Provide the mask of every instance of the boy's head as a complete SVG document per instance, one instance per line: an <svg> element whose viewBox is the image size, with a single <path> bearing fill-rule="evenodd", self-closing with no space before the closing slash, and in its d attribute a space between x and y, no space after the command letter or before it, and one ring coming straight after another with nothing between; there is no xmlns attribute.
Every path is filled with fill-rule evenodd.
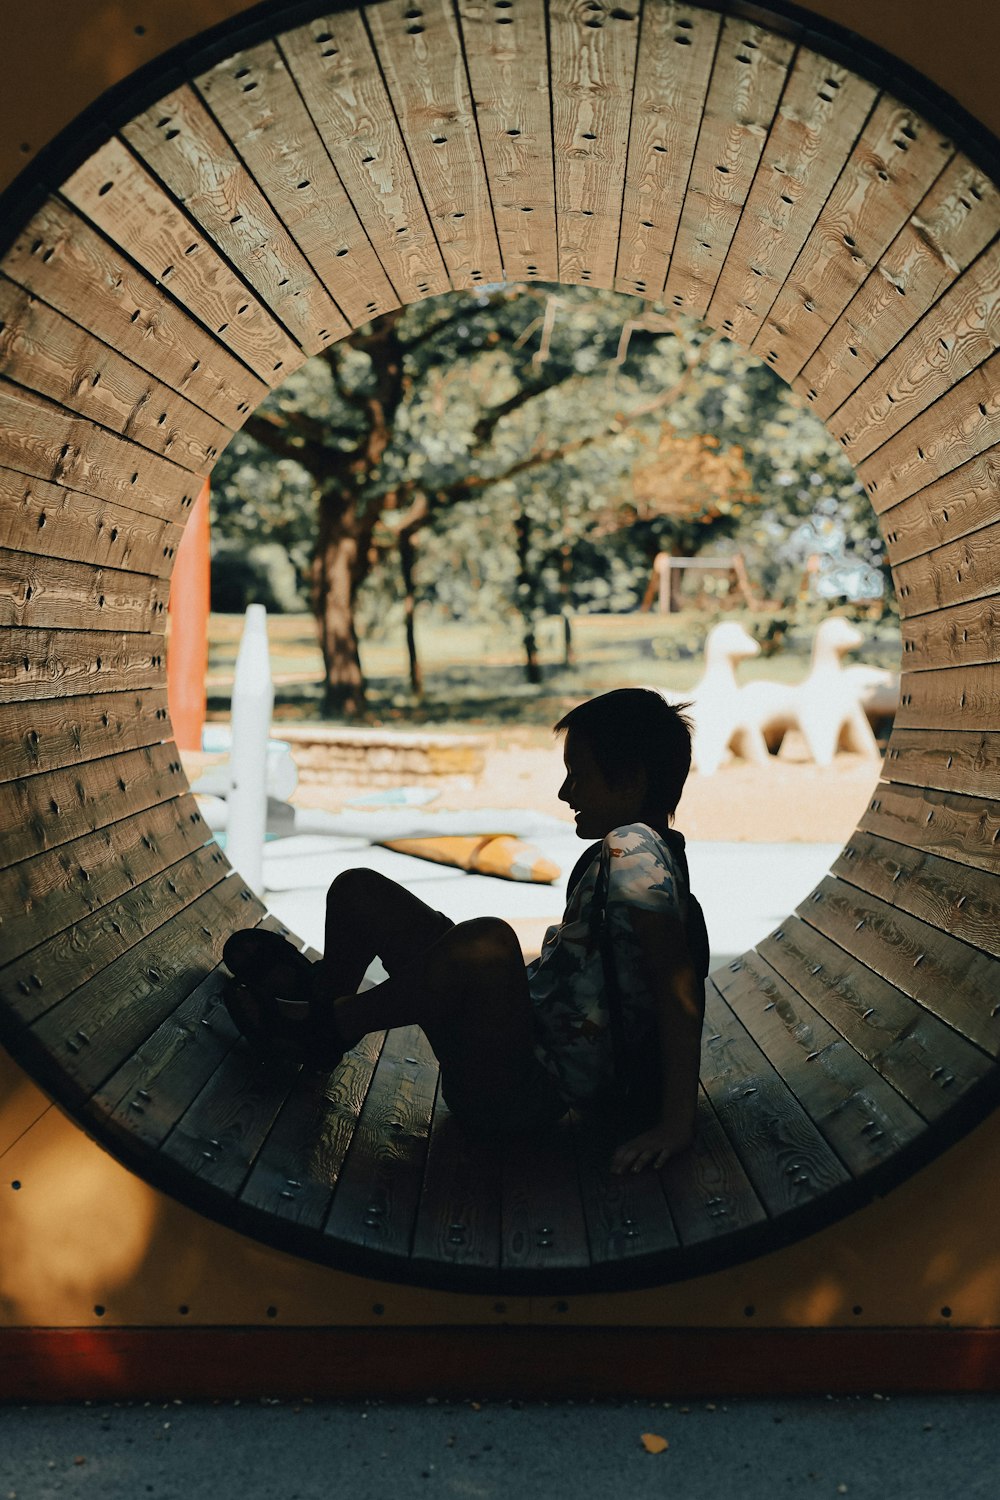
<svg viewBox="0 0 1000 1500"><path fill-rule="evenodd" d="M600 802L599 812L587 807L577 821L580 837L601 837L619 822L644 821L655 827L665 827L672 819L691 765L691 726L684 714L687 704L673 705L654 689L623 687L577 705L556 724L555 733L566 733L567 779L559 795L576 808L581 801ZM600 785L594 792L590 787L595 771L611 795L606 797ZM611 814L621 814L598 832L594 820L605 822Z"/></svg>

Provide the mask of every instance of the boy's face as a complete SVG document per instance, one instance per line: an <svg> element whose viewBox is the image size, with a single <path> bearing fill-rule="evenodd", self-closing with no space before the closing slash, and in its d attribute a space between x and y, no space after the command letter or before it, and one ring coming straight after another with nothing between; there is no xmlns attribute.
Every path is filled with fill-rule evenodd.
<svg viewBox="0 0 1000 1500"><path fill-rule="evenodd" d="M576 833L581 838L591 840L602 839L612 829L627 823L643 821L642 812L646 790L646 779L643 773L624 775L616 784L609 783L595 760L589 743L572 732L568 732L564 747L565 779L558 793L559 799L567 803L576 813Z"/></svg>

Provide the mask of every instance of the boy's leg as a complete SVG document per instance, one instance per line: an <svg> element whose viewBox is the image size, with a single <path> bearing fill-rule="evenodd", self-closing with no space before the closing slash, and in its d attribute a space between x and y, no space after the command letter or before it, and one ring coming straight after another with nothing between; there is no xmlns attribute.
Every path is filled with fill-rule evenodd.
<svg viewBox="0 0 1000 1500"><path fill-rule="evenodd" d="M394 881L365 867L344 871L331 885L327 894L324 957L314 969L314 995L319 999L355 993L373 959L378 957L388 973L429 946L454 926L452 921Z"/></svg>

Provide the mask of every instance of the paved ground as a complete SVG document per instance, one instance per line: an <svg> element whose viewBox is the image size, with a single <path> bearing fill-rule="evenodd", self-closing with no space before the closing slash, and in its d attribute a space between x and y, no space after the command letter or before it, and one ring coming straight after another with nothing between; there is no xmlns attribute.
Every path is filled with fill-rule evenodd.
<svg viewBox="0 0 1000 1500"><path fill-rule="evenodd" d="M697 1402L570 1405L374 1404L184 1405L0 1408L0 1499L45 1500L54 1495L109 1500L184 1500L203 1495L218 1500L375 1500L438 1496L466 1500L518 1500L527 1495L552 1500L613 1500L675 1497L679 1500L795 1500L799 1497L862 1500L996 1500L1000 1487L997 1427L1000 1399L987 1397L877 1398L870 1394L858 1398ZM670 1446L658 1455L644 1451L642 1434L664 1437Z"/></svg>

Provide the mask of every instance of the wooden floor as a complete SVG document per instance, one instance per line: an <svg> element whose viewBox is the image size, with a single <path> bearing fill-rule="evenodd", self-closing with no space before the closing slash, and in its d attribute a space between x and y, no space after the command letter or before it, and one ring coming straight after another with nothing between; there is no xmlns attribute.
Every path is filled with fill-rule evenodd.
<svg viewBox="0 0 1000 1500"><path fill-rule="evenodd" d="M939 101L906 102L855 48L754 19L663 0L623 9L604 0L386 1L281 25L279 8L201 43L102 102L0 205L0 865L0 1041L100 1140L154 1182L249 1232L343 1266L457 1286L619 1286L686 1274L781 1243L893 1185L995 1101L1000 1043L1000 606L1000 203L991 143L953 131ZM895 733L868 811L828 878L760 949L715 979L705 1040L701 1129L692 1163L624 1184L606 1175L607 1148L572 1121L535 1157L484 1165L450 1125L418 1039L396 1035L326 1079L255 1069L219 1011L217 966L226 933L266 915L218 853L187 789L167 719L163 630L170 574L184 522L220 451L271 387L352 328L399 304L505 279L611 287L701 316L768 362L821 417L852 460L880 517L902 617L904 671Z"/></svg>

